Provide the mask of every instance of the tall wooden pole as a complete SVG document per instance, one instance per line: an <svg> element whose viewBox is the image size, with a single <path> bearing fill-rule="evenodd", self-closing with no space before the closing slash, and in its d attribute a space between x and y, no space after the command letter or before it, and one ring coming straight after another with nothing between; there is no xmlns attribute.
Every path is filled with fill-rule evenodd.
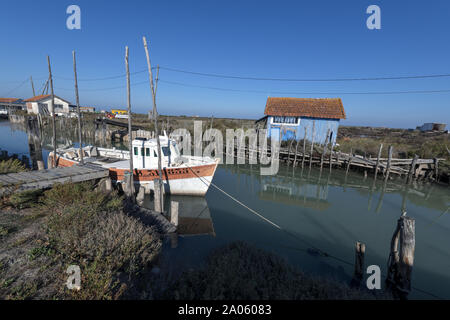
<svg viewBox="0 0 450 320"><path fill-rule="evenodd" d="M310 155L309 168L311 168L313 155L314 138L315 134L315 121L313 121L312 136L311 144Z"/></svg>
<svg viewBox="0 0 450 320"><path fill-rule="evenodd" d="M56 116L54 108L54 92L53 87L52 76L50 60L49 56L47 56L48 65L49 73L49 82L51 90L51 100L52 120L53 141L53 152L54 154L52 159L53 161L53 167L56 167L56 122L55 118Z"/></svg>
<svg viewBox="0 0 450 320"><path fill-rule="evenodd" d="M33 97L36 96L35 91L34 84L32 78L32 76L30 76L31 85L32 87Z"/></svg>
<svg viewBox="0 0 450 320"><path fill-rule="evenodd" d="M133 203L135 199L134 196L134 179L133 174L134 170L133 165L133 153L132 140L133 142L132 135L132 116L131 109L130 86L130 82L129 63L128 59L129 49L126 45L125 52L126 77L127 79L127 105L128 119L129 153L130 157L129 162L130 167L129 190Z"/></svg>
<svg viewBox="0 0 450 320"><path fill-rule="evenodd" d="M383 146L383 144L380 144L379 150L378 152L377 159L376 163L375 170L374 180L376 180L378 172L379 165L380 163L380 159Z"/></svg>
<svg viewBox="0 0 450 320"><path fill-rule="evenodd" d="M158 128L157 122L158 114L157 116L156 97L156 92L154 88L153 77L150 59L149 54L146 37L144 35L143 40L143 42L147 60L149 74L150 86L152 95L153 105L154 124L155 128L155 133L157 142L158 160L158 170L160 182L160 187L162 187L163 179L162 181L161 149ZM163 200L162 196L163 192L160 192L160 199L162 205Z"/></svg>
<svg viewBox="0 0 450 320"><path fill-rule="evenodd" d="M75 90L77 109L78 126L79 146L80 162L83 166L84 162L84 156L82 148L82 141L81 120L81 114L80 110L79 97L77 80L76 59L76 55L74 50L73 53L73 62L74 72Z"/></svg>
<svg viewBox="0 0 450 320"><path fill-rule="evenodd" d="M387 162L385 180L384 180L385 182L388 181L389 176L390 172L391 163L393 151L393 148L391 144L388 149L388 158Z"/></svg>

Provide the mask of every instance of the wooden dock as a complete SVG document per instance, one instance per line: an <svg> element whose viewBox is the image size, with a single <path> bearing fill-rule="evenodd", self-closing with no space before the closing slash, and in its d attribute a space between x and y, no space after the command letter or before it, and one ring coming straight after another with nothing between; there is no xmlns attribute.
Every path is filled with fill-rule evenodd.
<svg viewBox="0 0 450 320"><path fill-rule="evenodd" d="M69 167L61 167L43 170L36 170L17 173L3 174L0 175L0 195L1 195L28 190L50 188L53 184L69 182L81 182L96 179L104 178L109 176L109 170L93 164L86 164L82 166L76 165Z"/></svg>

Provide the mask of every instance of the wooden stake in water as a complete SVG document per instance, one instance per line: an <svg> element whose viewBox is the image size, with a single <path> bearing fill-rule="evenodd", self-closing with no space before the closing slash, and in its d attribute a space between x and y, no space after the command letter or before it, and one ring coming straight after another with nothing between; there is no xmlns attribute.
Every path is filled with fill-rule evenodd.
<svg viewBox="0 0 450 320"><path fill-rule="evenodd" d="M129 153L130 157L129 161L130 171L131 172L129 182L129 188L132 202L136 201L135 200L134 193L134 178L133 155L133 151L132 140L133 142L132 133L132 119L131 106L130 83L129 62L128 58L129 54L129 49L127 45L125 48L125 64L126 68L127 88L127 103L128 123L128 127Z"/></svg>
<svg viewBox="0 0 450 320"><path fill-rule="evenodd" d="M302 162L302 168L303 170L305 160L306 148L307 131L307 127L305 126L304 130L305 132L303 142L303 149L302 153L303 151Z"/></svg>
<svg viewBox="0 0 450 320"><path fill-rule="evenodd" d="M82 148L82 141L81 120L81 114L80 110L79 97L77 80L76 59L76 55L74 50L73 52L73 64L74 72L75 90L77 109L78 127L79 145L80 163L84 165L84 156Z"/></svg>
<svg viewBox="0 0 450 320"><path fill-rule="evenodd" d="M53 143L53 156L52 160L53 164L53 167L56 167L56 162L57 164L56 157L57 157L56 150L56 119L55 121L56 114L54 108L54 94L52 76L50 60L49 56L47 56L48 65L49 73L49 81L51 89L51 103L52 119L52 123Z"/></svg>
<svg viewBox="0 0 450 320"><path fill-rule="evenodd" d="M383 144L380 144L380 145L377 158L375 169L374 178L376 181L379 166L381 154L383 146Z"/></svg>
<svg viewBox="0 0 450 320"><path fill-rule="evenodd" d="M416 165L418 159L418 155L415 155L412 161L408 175L406 183L409 184L411 183L412 177L414 173Z"/></svg>
<svg viewBox="0 0 450 320"><path fill-rule="evenodd" d="M353 153L352 148L351 148L348 161L347 162L346 175L346 177L349 171L350 166L353 158Z"/></svg>
<svg viewBox="0 0 450 320"><path fill-rule="evenodd" d="M314 142L315 130L315 121L313 121L312 138L311 142L310 157L309 167L310 169L312 165L313 151Z"/></svg>
<svg viewBox="0 0 450 320"><path fill-rule="evenodd" d="M350 284L354 287L360 287L363 279L364 271L364 266L365 248L365 244L360 242L356 242L355 247L355 265L353 278Z"/></svg>
<svg viewBox="0 0 450 320"><path fill-rule="evenodd" d="M392 159L393 149L392 145L390 145L388 151L388 159L386 169L385 181L388 181L389 176L390 172L391 163Z"/></svg>

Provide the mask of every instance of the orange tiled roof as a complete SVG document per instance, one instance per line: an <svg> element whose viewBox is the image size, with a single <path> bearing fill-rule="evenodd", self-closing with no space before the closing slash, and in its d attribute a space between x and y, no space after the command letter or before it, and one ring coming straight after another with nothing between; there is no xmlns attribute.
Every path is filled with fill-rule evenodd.
<svg viewBox="0 0 450 320"><path fill-rule="evenodd" d="M325 98L321 99L315 98L307 98L269 97L267 100L264 114L274 116L296 116L311 117L333 119L345 119L346 117L342 102L340 98Z"/></svg>
<svg viewBox="0 0 450 320"><path fill-rule="evenodd" d="M0 98L0 103L11 103L16 101L20 99L16 98Z"/></svg>
<svg viewBox="0 0 450 320"><path fill-rule="evenodd" d="M31 98L24 100L26 102L35 102L51 96L52 95L48 94L46 95L41 95L35 96Z"/></svg>

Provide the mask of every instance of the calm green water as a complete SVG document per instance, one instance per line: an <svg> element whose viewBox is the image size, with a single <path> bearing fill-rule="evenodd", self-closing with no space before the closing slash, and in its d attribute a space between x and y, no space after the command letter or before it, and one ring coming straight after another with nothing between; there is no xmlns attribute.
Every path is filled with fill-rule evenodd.
<svg viewBox="0 0 450 320"><path fill-rule="evenodd" d="M436 185L418 185L407 188L400 182L390 182L384 189L382 183L373 184L371 175L366 179L360 174L350 172L347 178L341 170L335 170L330 174L328 168L321 173L316 169L281 167L277 176L259 176L259 167L247 165L223 165L218 168L213 182L228 193L279 226L281 230L268 223L211 186L205 198L179 196L166 199L167 205L171 199L180 202L180 234L177 247L173 249L167 242L165 253L173 269L194 268L202 265L211 249L238 240L243 240L284 257L291 263L308 272L349 281L353 271L354 245L357 240L366 244L366 265L378 264L385 275L391 238L403 205L409 216L416 219L416 248L413 275L413 286L442 298L450 299L450 188ZM0 122L0 148L11 152L29 154L26 133L19 128L10 126L8 122ZM409 297L430 299L434 297L415 289ZM333 257L324 257L316 254L312 248L319 248ZM152 207L151 198L147 197L145 205Z"/></svg>

